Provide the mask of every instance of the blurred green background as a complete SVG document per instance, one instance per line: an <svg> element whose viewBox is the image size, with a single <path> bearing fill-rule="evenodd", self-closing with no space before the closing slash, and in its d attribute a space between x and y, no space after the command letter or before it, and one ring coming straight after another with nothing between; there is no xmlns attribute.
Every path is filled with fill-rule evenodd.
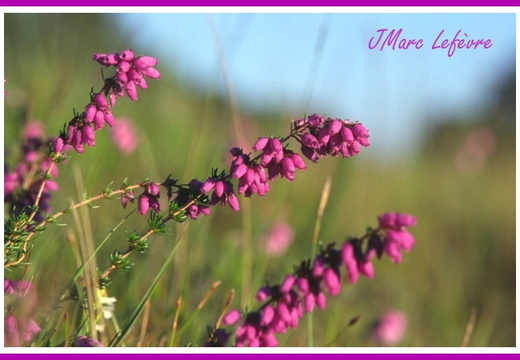
<svg viewBox="0 0 520 360"><path fill-rule="evenodd" d="M478 312L469 346L516 346L515 153L515 69L492 89L498 100L478 117L445 119L435 123L411 156L386 158L370 155L370 147L353 159L324 159L297 175L293 184L281 179L272 183L270 192L264 198L240 199L243 211L236 214L227 209L214 208L210 216L172 227L169 236L153 236L148 254L131 254L135 267L132 273L115 272L107 294L117 298L115 317L124 324L182 234L182 242L152 297L144 346L163 346L170 337L178 297L183 298L178 326L184 326L191 314L195 316L175 342L175 346L202 345L207 337L206 327L215 323L231 288L237 290L233 308L250 305L255 290L267 281L277 283L311 252L311 239L322 189L327 178L332 182L331 195L326 208L319 238L325 243L343 241L347 235L361 235L367 226L376 225L376 216L387 211L399 211L415 215L419 225L411 230L417 241L414 248L398 266L385 259L375 263L375 280L362 279L354 286L345 285L339 297L329 298L327 309L313 313L314 346L374 346L367 335L374 320L388 309L401 309L408 317L408 329L401 345L413 347L461 346L472 307ZM140 145L132 155L122 155L111 142L107 128L97 133L95 147L59 166L59 195L52 200L53 210L65 209L71 200L78 201L82 183L89 195L99 194L110 183L117 189L126 177L130 183L141 183L145 177L161 182L170 174L184 182L207 177L212 167L228 168L227 149L240 144L233 126L231 104L209 89L203 93L178 80L176 74L160 66L161 80L149 82L149 89L139 93L139 101L119 100L113 115L131 119L138 130ZM121 33L108 14L5 14L4 74L7 80L4 116L4 148L7 166L15 166L22 129L28 120L41 120L48 135L56 134L72 117L72 109L82 110L88 100L88 91L101 88L100 66L91 61L92 53L120 51L129 48L141 54L128 36ZM71 225L66 228L52 227L36 239L29 267L9 273L9 278L33 278L39 291L43 318L58 292L77 267L74 242L78 229L71 215L61 220ZM302 116L266 108L265 112L241 112L246 144L251 144L260 136L288 134L291 119ZM127 213L116 200L99 202L100 208L88 211L94 242L99 243ZM261 250L260 239L280 219L295 229L295 238L287 254L270 258ZM146 230L146 218L134 214L116 232L96 259L100 268L109 266L108 253L125 247L124 230ZM307 346L307 321L302 321L299 328L279 337L281 346ZM201 312L194 309L216 280L222 282ZM136 346L140 328L136 325L126 340L128 346ZM348 321L359 315L361 320L349 328Z"/></svg>

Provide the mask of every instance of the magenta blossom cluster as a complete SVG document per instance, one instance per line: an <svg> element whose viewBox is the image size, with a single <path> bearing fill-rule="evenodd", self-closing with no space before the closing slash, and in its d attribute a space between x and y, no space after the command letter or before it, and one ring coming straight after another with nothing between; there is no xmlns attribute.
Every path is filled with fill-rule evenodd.
<svg viewBox="0 0 520 360"><path fill-rule="evenodd" d="M251 197L254 193L263 196L269 191L269 182L274 180L279 176L293 182L297 170L305 171L306 165L301 156L288 148L285 142L292 138L301 144L303 154L315 163L319 157L327 155L334 156L341 154L346 158L358 154L360 146L369 146L368 132L364 126L356 122L325 117L315 114L305 118L294 121L290 135L284 138L272 137L259 137L251 148L250 153L245 153L242 148L234 147L230 149L230 153L234 158L231 162L228 175L224 172L217 175L215 172L203 182L194 179L188 185L178 186L178 190L173 191L168 189L169 193L174 191L177 195L174 201L179 209L183 209L188 218L195 219L202 214L207 216L210 212L210 207L219 203L223 206L227 205L234 211L240 211L239 203L231 180L237 180L237 193L246 197ZM158 212L158 207L146 207L147 199L141 198L144 206L139 207L139 211L142 215L150 208ZM124 193L122 200L124 207L128 203L129 194ZM149 197L150 193L145 191L142 196Z"/></svg>
<svg viewBox="0 0 520 360"><path fill-rule="evenodd" d="M25 126L21 148L21 152L23 156L22 161L10 172L6 167L4 170L4 203L9 204L11 211L20 212L35 204L39 191L44 180L41 176L50 168L52 162L51 158L42 156L42 152L47 146L48 142L44 137L43 129L40 123L33 121L29 121ZM44 220L44 213L48 213L51 209L50 204L51 193L59 189L56 182L52 181L46 181L40 196L39 208L35 215L34 220L38 222ZM57 166L53 166L50 174L54 179L58 174Z"/></svg>
<svg viewBox="0 0 520 360"><path fill-rule="evenodd" d="M279 175L289 181L294 181L295 169L305 170L306 166L300 156L292 151L284 148L282 142L277 138L260 137L252 147L252 151L261 153L255 159L251 160L250 155L244 154L240 148L232 148L230 152L235 158L232 162L230 170L231 177L238 180L238 192L248 197L255 193L262 197L269 189L268 180L272 181Z"/></svg>
<svg viewBox="0 0 520 360"><path fill-rule="evenodd" d="M273 137L260 137L253 146L250 153L245 153L239 148L233 148L229 151L234 158L231 164L230 171L231 178L238 180L238 193L248 197L256 193L260 196L265 195L269 189L268 181L272 181L279 176L293 182L296 170L305 170L306 166L300 155L289 149L283 145L284 139ZM297 120L293 124L293 128L289 137L295 138L301 145L302 154L313 162L317 162L319 158L327 155L336 156L340 154L346 158L358 154L361 146L369 146L369 135L367 129L359 123L333 118L327 118L314 114L305 118Z"/></svg>
<svg viewBox="0 0 520 360"><path fill-rule="evenodd" d="M346 274L345 278L351 284L356 283L359 274L373 280L374 272L372 261L374 257L381 258L382 254L387 254L393 262L397 262L395 247L401 250L409 251L413 243L413 236L405 229L416 224L415 218L409 215L391 212L380 216L378 228L369 230L363 237L349 239L342 244L339 250L334 248L334 243L323 249L312 261L305 261L296 269L295 273L286 275L281 284L272 286L267 285L259 289L255 297L257 301L265 303L258 310L243 315L237 310L232 310L223 318L222 325L227 326L237 323L243 317L242 322L235 331L235 346L276 346L278 342L275 334L283 334L289 329L295 329L305 313L311 313L316 308L325 309L327 300L327 294L334 297L340 293L342 285L342 268Z"/></svg>
<svg viewBox="0 0 520 360"><path fill-rule="evenodd" d="M137 100L137 87L143 90L147 88L146 78L158 79L161 75L154 67L157 63L157 59L149 56L135 56L132 50L125 50L121 53L101 54L94 54L93 59L102 65L116 67L116 74L112 77L105 80L105 84L100 92L91 94L91 100L82 113L75 116L69 123L65 133L52 144L54 153L60 153L65 145L70 145L79 153L84 152L84 144L91 147L95 145L95 131L103 128L105 123L111 127L116 123L110 108L115 106L117 97L123 97L127 95L131 101Z"/></svg>
<svg viewBox="0 0 520 360"><path fill-rule="evenodd" d="M209 177L201 186L200 191L202 194L209 195L209 191L213 191L210 198L210 205L215 205L219 203L223 206L227 205L235 212L239 211L239 205L238 200L234 192L232 183L226 180L220 179L217 177Z"/></svg>
<svg viewBox="0 0 520 360"><path fill-rule="evenodd" d="M109 95L111 106L114 106L117 97L124 97L125 92L132 101L137 100L137 87L144 91L147 87L146 77L153 79L160 79L160 73L154 67L157 63L157 59L153 57L141 55L136 57L131 50L125 50L121 53L101 54L94 54L93 60L104 66L113 66L116 68L115 83L106 83L104 89L105 95Z"/></svg>
<svg viewBox="0 0 520 360"><path fill-rule="evenodd" d="M41 331L40 326L31 318L37 305L37 295L33 285L26 281L15 281L4 278L4 301L5 305L4 326L4 345L17 347L27 344Z"/></svg>
<svg viewBox="0 0 520 360"><path fill-rule="evenodd" d="M150 208L156 212L160 212L160 206L159 201L160 193L158 184L152 182L148 182L143 185L144 191L138 198L138 212L143 215L147 212L149 208Z"/></svg>
<svg viewBox="0 0 520 360"><path fill-rule="evenodd" d="M313 114L304 119L298 120L294 122L295 129L305 129L309 131L301 132L297 136L301 145L301 152L310 160L315 162L321 157L329 155L334 156L342 155L345 158L353 156L359 153L361 145L365 147L370 146L368 130L360 123L334 118L326 118L317 114Z"/></svg>

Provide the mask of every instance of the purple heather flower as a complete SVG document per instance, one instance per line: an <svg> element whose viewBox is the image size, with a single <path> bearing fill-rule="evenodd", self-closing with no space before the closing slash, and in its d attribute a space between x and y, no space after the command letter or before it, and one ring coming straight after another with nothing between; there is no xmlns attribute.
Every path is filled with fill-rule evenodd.
<svg viewBox="0 0 520 360"><path fill-rule="evenodd" d="M271 287L267 286L262 286L258 291L255 296L255 300L260 302L266 300L271 294Z"/></svg>
<svg viewBox="0 0 520 360"><path fill-rule="evenodd" d="M266 147L269 142L269 138L267 137L260 137L255 143L252 148L252 150L256 152L261 151Z"/></svg>
<svg viewBox="0 0 520 360"><path fill-rule="evenodd" d="M357 261L356 261L354 253L354 246L349 242L345 242L341 249L341 255L342 261L345 266L348 278L349 283L353 284L357 281L358 275Z"/></svg>
<svg viewBox="0 0 520 360"><path fill-rule="evenodd" d="M254 300L265 302L259 309L246 315L244 320L236 330L236 341L235 346L277 346L276 334L283 334L290 328L295 329L304 313L310 313L316 308L325 309L327 301L325 290L332 296L338 295L341 289L341 278L340 271L341 265L345 266L349 283L355 283L360 274L372 280L374 276L373 257L380 257L383 252L383 246L395 243L400 257L401 246L411 247L413 237L406 231L405 226L416 224L415 218L408 215L399 215L400 220L396 221L396 213L382 214L379 218L380 223L386 226L371 230L363 237L346 240L338 251L332 246L328 247L315 257L312 262L305 262L292 274L286 275L280 285L270 286L264 286L258 290ZM390 333L389 328L400 321L389 320L387 329L381 322L382 328L377 330L378 342L389 344L394 341L392 337L385 338L386 334ZM227 315L233 320L223 322L227 324L236 323L238 319L238 311L234 310ZM362 246L365 241L367 246Z"/></svg>
<svg viewBox="0 0 520 360"><path fill-rule="evenodd" d="M206 194L212 190L214 190L210 198L211 205L215 205L220 202L222 206L228 205L234 212L239 211L239 205L238 200L234 192L232 183L228 181L219 180L209 177L201 186L200 191L202 194Z"/></svg>
<svg viewBox="0 0 520 360"><path fill-rule="evenodd" d="M232 148L230 151L231 155L235 157L230 166L230 173L231 177L238 180L238 193L249 197L256 192L259 196L263 196L269 189L266 173L264 168L258 164L251 162L248 155L243 154L241 149L237 148Z"/></svg>
<svg viewBox="0 0 520 360"><path fill-rule="evenodd" d="M137 134L130 120L123 118L118 118L116 123L111 129L111 135L112 141L115 145L123 154L128 155L134 152L137 147L138 141Z"/></svg>
<svg viewBox="0 0 520 360"><path fill-rule="evenodd" d="M38 325L31 317L35 310L38 301L36 292L33 285L26 281L15 281L4 278L4 297L6 305L4 320L4 346L23 346L28 344L41 329Z"/></svg>
<svg viewBox="0 0 520 360"><path fill-rule="evenodd" d="M72 345L74 347L104 347L101 342L96 339L86 336L80 336L76 337Z"/></svg>
<svg viewBox="0 0 520 360"><path fill-rule="evenodd" d="M299 134L299 140L302 146L302 154L315 163L321 157L326 155L337 156L340 154L346 158L358 154L361 145L366 147L370 145L368 139L368 132L364 126L358 123L352 123L347 120L343 120L331 118L326 119L318 115L314 114L305 119L300 120L296 123L308 124L307 133L302 130Z"/></svg>
<svg viewBox="0 0 520 360"><path fill-rule="evenodd" d="M270 256L278 256L286 252L294 237L294 232L291 226L283 222L279 222L274 225L270 232L262 241L263 247L266 253Z"/></svg>
<svg viewBox="0 0 520 360"><path fill-rule="evenodd" d="M334 269L330 268L326 268L323 273L323 281L328 291L331 296L335 296L338 295L341 289L341 283L339 275Z"/></svg>
<svg viewBox="0 0 520 360"><path fill-rule="evenodd" d="M158 212L160 211L159 199L160 195L159 188L158 184L151 182L146 183L141 186L146 190L138 197L138 212L142 215L146 214L147 210L151 208L153 211ZM127 204L124 202L123 206Z"/></svg>
<svg viewBox="0 0 520 360"><path fill-rule="evenodd" d="M405 333L407 322L406 316L402 311L392 310L382 315L374 325L371 331L371 337L379 344L389 346L395 346L401 341Z"/></svg>
<svg viewBox="0 0 520 360"><path fill-rule="evenodd" d="M279 291L282 293L287 293L291 290L293 285L294 285L296 279L293 274L292 276L291 274L286 276L280 286Z"/></svg>
<svg viewBox="0 0 520 360"><path fill-rule="evenodd" d="M129 201L133 203L135 199L133 190L128 190L130 191L126 191L121 197L121 203L124 209L127 206L128 202Z"/></svg>
<svg viewBox="0 0 520 360"><path fill-rule="evenodd" d="M380 227L384 232L386 236L385 237L383 247L385 252L390 258L392 262L397 263L402 261L401 251L410 252L415 242L414 237L405 228L409 226L415 226L417 222L413 216L406 214L389 212L378 217Z"/></svg>
<svg viewBox="0 0 520 360"><path fill-rule="evenodd" d="M312 115L308 117L308 122L311 127L315 128L320 126L324 123L325 119L322 116L315 114Z"/></svg>
<svg viewBox="0 0 520 360"><path fill-rule="evenodd" d="M222 324L226 326L229 325L231 325L237 322L240 318L240 312L237 310L232 310L226 314L222 320Z"/></svg>
<svg viewBox="0 0 520 360"><path fill-rule="evenodd" d="M132 50L130 49L128 49L121 52L122 53L115 55L122 61L126 61L128 62L133 60L134 58L134 54Z"/></svg>

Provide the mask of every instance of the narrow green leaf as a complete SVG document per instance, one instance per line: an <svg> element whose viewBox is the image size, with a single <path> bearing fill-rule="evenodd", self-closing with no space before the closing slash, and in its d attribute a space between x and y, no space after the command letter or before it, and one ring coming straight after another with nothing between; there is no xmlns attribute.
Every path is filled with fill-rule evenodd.
<svg viewBox="0 0 520 360"><path fill-rule="evenodd" d="M168 257L165 261L162 267L156 276L145 294L139 303L127 322L114 337L109 344L110 347L114 347L118 345L123 339L130 330L135 323L139 317L143 309L146 302L150 297L158 284L159 280L165 272L173 257L178 247L182 240L181 238L172 250Z"/></svg>

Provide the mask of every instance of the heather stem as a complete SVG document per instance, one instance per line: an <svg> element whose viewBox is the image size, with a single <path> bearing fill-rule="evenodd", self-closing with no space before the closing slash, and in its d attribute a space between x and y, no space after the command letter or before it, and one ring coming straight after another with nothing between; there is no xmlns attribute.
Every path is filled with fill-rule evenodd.
<svg viewBox="0 0 520 360"><path fill-rule="evenodd" d="M37 196L35 200L35 202L33 206L34 207L32 213L30 214L28 222L30 223L36 214L37 212L37 208L40 202L43 191L47 181L48 181L51 172L55 164L56 163L52 162L51 163L49 167L43 176L43 180L38 191Z"/></svg>

